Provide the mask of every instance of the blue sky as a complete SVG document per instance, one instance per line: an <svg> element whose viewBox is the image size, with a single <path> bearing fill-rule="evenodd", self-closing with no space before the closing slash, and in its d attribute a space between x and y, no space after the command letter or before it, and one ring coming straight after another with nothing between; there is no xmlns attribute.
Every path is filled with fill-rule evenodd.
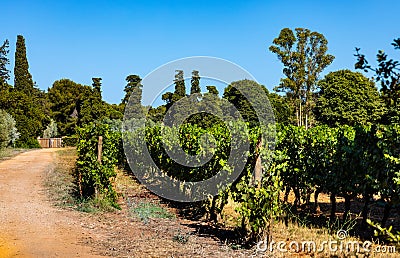
<svg viewBox="0 0 400 258"><path fill-rule="evenodd" d="M119 103L124 94L125 77L129 74L137 74L143 77L151 71L169 61L190 56L212 56L229 60L245 68L262 84L271 89L278 84L282 74L282 67L276 56L268 51L273 39L278 36L281 29L287 27L291 28L302 27L324 34L328 41L329 53L336 57L335 61L327 68L325 72L354 67L354 47L361 47L363 51L373 62L378 49L383 49L398 60L399 54L393 51L390 44L394 38L400 37L400 29L398 22L399 1L259 1L252 0L244 1L182 1L10 1L2 1L0 20L0 41L10 39L10 67L12 71L16 37L20 33L26 38L28 60L33 78L41 89L48 89L56 79L67 78L83 84L91 84L91 77L103 77L103 96L106 101L113 103Z"/></svg>

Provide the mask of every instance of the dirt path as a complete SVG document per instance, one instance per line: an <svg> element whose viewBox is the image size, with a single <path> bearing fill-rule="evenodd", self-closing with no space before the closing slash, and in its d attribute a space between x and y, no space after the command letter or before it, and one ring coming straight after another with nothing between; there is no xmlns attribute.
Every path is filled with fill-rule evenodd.
<svg viewBox="0 0 400 258"><path fill-rule="evenodd" d="M43 185L43 180L46 173L51 168L55 153L54 149L41 149L20 154L12 159L0 162L0 257L100 257L93 254L93 250L89 247L82 244L82 238L91 235L89 231L83 227L77 218L77 215L71 212L55 208L48 200Z"/></svg>

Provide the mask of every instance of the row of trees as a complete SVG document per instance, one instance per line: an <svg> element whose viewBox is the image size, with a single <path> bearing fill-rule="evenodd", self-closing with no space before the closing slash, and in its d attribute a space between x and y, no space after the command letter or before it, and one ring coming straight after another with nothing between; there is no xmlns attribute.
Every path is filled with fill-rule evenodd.
<svg viewBox="0 0 400 258"><path fill-rule="evenodd" d="M296 28L294 33L290 28L284 28L280 33L278 37L274 39L269 49L275 53L284 66L283 72L285 76L279 85L275 87L275 91L285 93L284 97L286 102L290 105L292 117L287 122L308 128L318 123L333 126L346 124L348 125L377 123L388 124L399 121L399 109L400 83L399 62L389 58L382 50L377 53L378 68L374 68L369 64L364 55L359 53L360 49L356 48L357 63L354 68L374 72L376 77L370 80L360 73L355 73L348 70L343 70L329 73L320 81L319 76L324 69L333 62L334 56L327 54L327 40L322 34L302 28ZM400 39L396 39L392 44L395 49L400 49ZM376 87L374 81L380 82L380 93Z"/></svg>
<svg viewBox="0 0 400 258"><path fill-rule="evenodd" d="M122 119L125 106L130 95L137 82L140 82L140 77L136 75L131 75L127 77L127 85L125 88L126 95L120 104L108 104L102 99L101 78L92 78L93 84L90 86L78 84L68 79L62 79L54 82L47 92L40 90L34 82L29 71L29 66L27 58L25 40L22 35L17 35L14 70L14 85L8 84L11 71L7 68L10 63L8 58L9 50L9 42L7 39L0 47L0 109L5 111L11 115L15 120L20 137L16 142L16 146L21 147L39 147L36 139L38 136L47 137L76 135L77 128L94 121L99 120Z"/></svg>
<svg viewBox="0 0 400 258"><path fill-rule="evenodd" d="M384 52L378 52L378 68L372 68L363 55L357 52L358 61L355 67L366 71L371 70L376 73L375 80L381 82L381 94L377 90L373 81L368 79L361 74L345 70L330 73L321 80L318 80L321 73L335 58L327 52L327 40L322 34L298 27L294 32L286 27L273 42L269 49L275 53L284 66L283 70L285 77L275 89L275 93L271 93L264 87L273 107L277 121L281 123L294 124L308 128L318 123L327 124L331 126L343 124L353 125L357 124L388 123L399 120L398 102L399 94L399 80L398 63L388 58ZM108 119L122 119L125 108L132 94L131 104L138 114L144 109L141 105L141 78L136 75L129 75L126 79L125 95L120 104L109 104L103 101L101 91L101 78L92 78L93 82L91 86L82 85L67 79L58 80L49 88L47 93L38 89L31 76L27 59L24 36L18 35L15 54L14 77L14 86L9 85L10 71L6 68L9 64L8 54L9 43L6 39L0 49L0 108L6 111L15 118L21 136L16 144L20 146L33 144L36 137L40 136L53 119L59 128L58 135L75 135L76 128L92 121ZM187 95L183 71L178 70L175 76L175 91L163 94L162 98L166 104L158 107L150 107L148 115L154 121L161 121L171 106L185 96L197 94L203 100L217 101L219 93L215 86L207 86L207 93L201 94L199 71L192 71L190 94ZM231 84L224 90L223 97L239 108L243 116L248 119L255 114L247 101ZM204 113L191 118L193 122L207 121L211 123L217 120ZM398 50L399 41L392 43ZM209 110L218 114L222 110ZM246 81L239 84L253 83Z"/></svg>

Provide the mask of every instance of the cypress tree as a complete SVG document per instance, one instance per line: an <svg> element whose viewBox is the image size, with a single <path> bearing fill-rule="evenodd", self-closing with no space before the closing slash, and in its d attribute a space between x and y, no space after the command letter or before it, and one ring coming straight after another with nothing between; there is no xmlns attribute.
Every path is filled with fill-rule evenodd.
<svg viewBox="0 0 400 258"><path fill-rule="evenodd" d="M140 81L141 83L141 78L137 75L128 75L126 78L127 84L125 87L124 92L125 90L125 95L123 99L122 100L122 104L126 105L128 103L130 96L135 88L139 85L140 85L140 92L141 95L141 88ZM141 96L140 97L141 99Z"/></svg>
<svg viewBox="0 0 400 258"><path fill-rule="evenodd" d="M195 70L193 70L192 73L191 86L191 90L190 94L199 93L201 93L200 84L200 80L199 71Z"/></svg>
<svg viewBox="0 0 400 258"><path fill-rule="evenodd" d="M92 84L93 89L94 93L100 100L102 99L101 90L101 82L102 78L92 78L93 83Z"/></svg>
<svg viewBox="0 0 400 258"><path fill-rule="evenodd" d="M175 91L172 97L172 102L175 102L182 98L186 96L186 89L184 79L184 72L181 70L176 70L175 81L174 79L175 85Z"/></svg>
<svg viewBox="0 0 400 258"><path fill-rule="evenodd" d="M127 104L125 111L126 118L141 118L143 114L143 108L141 103L142 97L142 90L141 79L139 76L135 75L130 75L126 77L127 84L124 90L126 93L125 99L124 97L123 102L125 105ZM129 105L128 103L129 100Z"/></svg>
<svg viewBox="0 0 400 258"><path fill-rule="evenodd" d="M33 89L34 85L31 74L29 72L29 66L26 54L25 38L21 35L18 35L17 37L15 57L14 76L15 76L14 81L14 88L18 91L20 91L30 95Z"/></svg>
<svg viewBox="0 0 400 258"><path fill-rule="evenodd" d="M217 88L215 87L217 86L206 86L206 90L207 89L209 94L213 94L218 96L219 94L219 92Z"/></svg>

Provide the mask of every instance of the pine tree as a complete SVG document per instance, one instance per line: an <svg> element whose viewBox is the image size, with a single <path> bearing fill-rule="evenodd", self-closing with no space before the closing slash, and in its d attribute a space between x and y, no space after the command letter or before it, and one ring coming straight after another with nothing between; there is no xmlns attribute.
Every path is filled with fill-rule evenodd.
<svg viewBox="0 0 400 258"><path fill-rule="evenodd" d="M10 78L9 72L10 72L7 68L7 66L10 62L7 56L9 52L9 41L6 39L3 44L0 48L0 92L6 86L7 82Z"/></svg>
<svg viewBox="0 0 400 258"><path fill-rule="evenodd" d="M102 97L101 92L102 94L101 87L102 84L101 83L102 78L92 78L93 83L92 84L93 90L95 94L96 96L97 94L97 98L98 96L101 101Z"/></svg>
<svg viewBox="0 0 400 258"><path fill-rule="evenodd" d="M136 87L138 85L140 85L141 79L138 75L128 75L126 78L127 84L125 87L124 92L125 90L125 95L123 99L122 100L122 104L126 105L128 102L131 95L133 91Z"/></svg>
<svg viewBox="0 0 400 258"><path fill-rule="evenodd" d="M219 95L219 91L217 90L216 86L206 86L206 88L208 91L208 93L213 94L218 96Z"/></svg>
<svg viewBox="0 0 400 258"><path fill-rule="evenodd" d="M199 71L195 70L193 70L192 73L191 86L191 90L190 94L199 93L201 93L200 84L200 80Z"/></svg>
<svg viewBox="0 0 400 258"><path fill-rule="evenodd" d="M175 81L174 79L175 85L175 91L172 97L172 102L175 102L182 98L186 96L186 89L184 79L184 72L181 70L176 70Z"/></svg>
<svg viewBox="0 0 400 258"><path fill-rule="evenodd" d="M34 85L31 74L29 72L29 66L26 54L25 38L21 35L17 35L17 39L15 56L14 77L14 87L17 91L21 91L29 95L31 95L32 90Z"/></svg>
<svg viewBox="0 0 400 258"><path fill-rule="evenodd" d="M143 107L141 103L142 97L142 90L141 79L139 76L135 75L130 75L126 77L127 84L125 88L126 95L124 99L123 98L123 102L126 106L125 107L125 117L129 119L130 118L141 118L143 114Z"/></svg>

